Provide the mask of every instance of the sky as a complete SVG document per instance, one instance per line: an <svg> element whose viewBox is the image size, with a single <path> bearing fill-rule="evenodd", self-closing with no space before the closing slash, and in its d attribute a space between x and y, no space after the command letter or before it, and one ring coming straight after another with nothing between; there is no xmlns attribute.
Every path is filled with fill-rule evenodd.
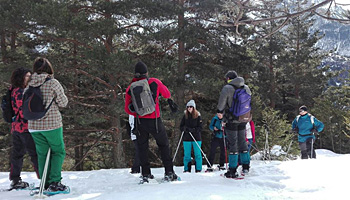
<svg viewBox="0 0 350 200"><path fill-rule="evenodd" d="M327 150L323 150L317 149L317 159L307 160L298 159L291 161L270 161L252 160L250 173L241 180L227 179L220 176L225 171L216 171L212 173L183 173L183 167L179 166L175 168L176 173L181 177L181 181L160 184L155 181L152 183L139 185L139 174L129 174L130 169L108 169L92 171L83 171L77 172L71 171L62 173L63 176L62 183L71 187L71 194L61 194L53 196L47 199L54 200L114 200L118 199L167 200L234 200L277 200L292 199L303 200L307 199L312 200L325 200L334 199L341 200L349 199L348 186L347 182L350 180L350 172L348 168L350 165L350 154L339 155ZM1 200L32 200L34 197L29 196L29 191L11 191L9 192L0 192ZM21 177L25 181L39 185L39 180L36 180L34 172L24 172ZM8 172L0 172L0 189L4 189L9 187ZM164 168L152 168L152 174L158 179L163 178ZM203 166L204 171L207 166Z"/></svg>

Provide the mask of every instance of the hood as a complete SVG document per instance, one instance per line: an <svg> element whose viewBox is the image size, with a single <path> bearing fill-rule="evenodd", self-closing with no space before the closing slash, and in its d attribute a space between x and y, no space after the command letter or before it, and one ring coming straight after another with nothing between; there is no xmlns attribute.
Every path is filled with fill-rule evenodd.
<svg viewBox="0 0 350 200"><path fill-rule="evenodd" d="M37 87L43 84L44 83L46 78L49 77L53 78L53 75L50 75L46 73L39 74L35 73L33 74L32 74L30 82L29 81L28 85L33 87Z"/></svg>
<svg viewBox="0 0 350 200"><path fill-rule="evenodd" d="M227 84L233 85L237 87L241 87L244 86L244 79L241 77L237 77L233 79Z"/></svg>

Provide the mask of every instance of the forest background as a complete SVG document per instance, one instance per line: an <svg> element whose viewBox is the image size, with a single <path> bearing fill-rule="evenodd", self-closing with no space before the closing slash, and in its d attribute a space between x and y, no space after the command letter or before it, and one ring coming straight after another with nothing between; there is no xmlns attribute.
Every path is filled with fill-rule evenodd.
<svg viewBox="0 0 350 200"><path fill-rule="evenodd" d="M265 1L219 0L91 0L87 1L69 0L0 0L0 89L3 95L10 85L9 80L12 71L18 67L32 68L34 59L40 55L50 59L55 71L55 78L61 82L69 99L68 107L61 110L64 126L64 137L67 154L64 165L64 170L89 170L107 168L123 168L131 166L134 152L133 144L129 134L128 117L124 110L124 101L125 89L131 83L136 62L142 61L147 64L150 76L159 78L169 89L175 102L179 105L180 111L172 114L165 100L161 99L161 114L166 127L173 156L180 138L179 124L186 104L190 99L194 99L203 118L203 150L208 154L211 136L208 125L216 113L216 107L220 91L225 83L223 77L228 70L234 70L245 79L252 91L253 120L255 121L257 141L252 153L278 144L286 151L291 141L295 141L289 153L296 155L299 153L295 135L285 133L291 130L291 123L298 113L298 108L302 105L307 105L310 112L325 124L325 128L316 141L314 147L332 150L337 153L350 153L350 119L349 58L336 56L330 51L325 51L314 45L325 35L317 30L312 30L312 26L318 16L331 21L349 23L350 11L345 11L334 17L332 8L339 6L335 0L325 0L316 2L275 0ZM10 125L0 119L0 171L9 171L10 167L9 160L11 149ZM155 140L151 139L150 146L150 155L152 167L162 166ZM345 65L333 67L326 59L345 59ZM182 165L183 150L181 147L174 164ZM31 170L30 163L26 157L24 170Z"/></svg>

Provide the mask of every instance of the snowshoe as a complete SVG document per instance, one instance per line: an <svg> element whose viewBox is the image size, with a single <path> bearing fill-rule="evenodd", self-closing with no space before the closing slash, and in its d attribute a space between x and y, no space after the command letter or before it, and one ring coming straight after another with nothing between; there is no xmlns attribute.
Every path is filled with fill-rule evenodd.
<svg viewBox="0 0 350 200"><path fill-rule="evenodd" d="M29 184L28 183L23 181L20 179L16 180L12 180L11 185L10 183L10 188L11 190L16 189L24 189L29 187Z"/></svg>
<svg viewBox="0 0 350 200"><path fill-rule="evenodd" d="M144 175L140 176L140 180L141 179L139 183L140 184L149 183L150 182L149 179L154 179L154 176L151 174L147 175L143 176Z"/></svg>
<svg viewBox="0 0 350 200"><path fill-rule="evenodd" d="M168 172L168 174L167 172L162 180L162 182L168 182L180 180L180 176L179 178L174 172Z"/></svg>
<svg viewBox="0 0 350 200"><path fill-rule="evenodd" d="M209 172L213 172L214 171L213 168L208 167L205 172L208 173Z"/></svg>

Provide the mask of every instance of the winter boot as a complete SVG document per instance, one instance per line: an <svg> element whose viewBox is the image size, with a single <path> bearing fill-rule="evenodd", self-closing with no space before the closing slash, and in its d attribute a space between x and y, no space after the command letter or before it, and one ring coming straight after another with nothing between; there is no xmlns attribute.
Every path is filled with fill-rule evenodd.
<svg viewBox="0 0 350 200"><path fill-rule="evenodd" d="M178 177L174 172L167 172L164 177L164 181L170 182L171 181L175 181L179 178Z"/></svg>
<svg viewBox="0 0 350 200"><path fill-rule="evenodd" d="M238 177L238 175L236 171L236 168L229 168L228 171L223 175L227 178L234 178Z"/></svg>
<svg viewBox="0 0 350 200"><path fill-rule="evenodd" d="M219 170L225 170L226 169L224 165L219 165L217 166Z"/></svg>
<svg viewBox="0 0 350 200"><path fill-rule="evenodd" d="M187 164L188 168L187 172L191 172L192 163L190 162Z"/></svg>
<svg viewBox="0 0 350 200"><path fill-rule="evenodd" d="M208 166L205 172L213 172L214 171L213 168L209 167Z"/></svg>
<svg viewBox="0 0 350 200"><path fill-rule="evenodd" d="M60 182L52 182L49 186L47 190L47 191L52 192L64 191L67 190L67 186L64 185Z"/></svg>
<svg viewBox="0 0 350 200"><path fill-rule="evenodd" d="M28 183L23 181L19 178L20 179L14 180L13 179L10 185L11 188L16 189L23 189L29 187L29 184Z"/></svg>
<svg viewBox="0 0 350 200"><path fill-rule="evenodd" d="M195 170L196 173L200 173L202 171L200 170Z"/></svg>
<svg viewBox="0 0 350 200"><path fill-rule="evenodd" d="M141 175L140 179L141 177L141 181L139 182L145 183L145 182L149 183L149 179L154 179L154 176L151 174L147 174L149 175Z"/></svg>
<svg viewBox="0 0 350 200"><path fill-rule="evenodd" d="M247 175L249 172L249 168L250 168L249 164L243 164L242 167L242 175Z"/></svg>

